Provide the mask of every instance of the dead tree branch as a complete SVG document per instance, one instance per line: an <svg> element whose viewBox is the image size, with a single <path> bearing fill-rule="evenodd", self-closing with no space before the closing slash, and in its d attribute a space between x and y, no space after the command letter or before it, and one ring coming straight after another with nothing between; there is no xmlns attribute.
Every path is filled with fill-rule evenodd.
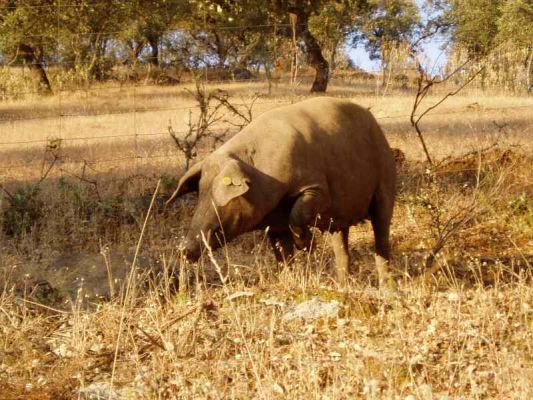
<svg viewBox="0 0 533 400"><path fill-rule="evenodd" d="M256 101L262 96L256 92L252 97L249 103L244 102L240 104L244 107L244 110L241 110L235 105L229 101L229 96L227 92L219 90L213 96L233 115L239 118L239 122L236 123L228 119L223 120L231 125L241 129L243 128L251 122L253 118L253 108Z"/></svg>
<svg viewBox="0 0 533 400"><path fill-rule="evenodd" d="M432 166L434 165L425 141L424 135L420 127L420 123L423 117L443 103L448 98L456 95L475 79L484 69L485 67L480 68L474 73L460 86L456 89L449 92L439 100L433 104L425 108L418 116L417 113L423 101L429 93L431 88L436 85L444 83L461 71L473 60L467 60L444 78L437 80L437 76L430 77L426 72L416 57L417 62L417 67L419 74L417 81L417 90L410 116L410 122L415 130L420 141L428 163Z"/></svg>
<svg viewBox="0 0 533 400"><path fill-rule="evenodd" d="M192 95L196 102L198 107L198 116L194 118L192 110L190 111L186 129L182 137L174 130L170 120L169 122L168 131L176 146L185 158L185 170L189 168L192 161L197 157L197 153L200 143L206 139L212 140L213 150L219 144L223 142L230 129L226 127L217 133L213 127L221 123L228 124L241 129L252 121L253 115L253 107L260 95L256 93L249 104L243 104L244 110L240 109L229 100L229 94L225 91L220 89L216 89L212 91L207 91L204 83L195 78L195 91L186 90ZM239 122L235 122L225 118L225 111L228 111L230 114L239 118Z"/></svg>

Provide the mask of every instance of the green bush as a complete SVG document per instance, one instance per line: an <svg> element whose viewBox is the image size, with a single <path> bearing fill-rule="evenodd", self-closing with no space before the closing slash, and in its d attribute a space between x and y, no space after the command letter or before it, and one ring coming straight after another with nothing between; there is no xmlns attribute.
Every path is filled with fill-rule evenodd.
<svg viewBox="0 0 533 400"><path fill-rule="evenodd" d="M43 204L37 197L39 190L32 186L24 186L17 189L13 193L6 196L8 206L2 210L2 215L3 229L6 235L11 236L16 236L31 231L39 222L42 217Z"/></svg>

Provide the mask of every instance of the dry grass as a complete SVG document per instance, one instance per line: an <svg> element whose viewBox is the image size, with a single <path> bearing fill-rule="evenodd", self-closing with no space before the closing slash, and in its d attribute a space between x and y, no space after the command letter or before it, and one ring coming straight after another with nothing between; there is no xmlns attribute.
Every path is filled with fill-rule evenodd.
<svg viewBox="0 0 533 400"><path fill-rule="evenodd" d="M431 174L424 173L423 154L406 121L412 98L397 92L383 98L338 84L330 91L370 107L377 117L403 116L380 120L392 145L405 151L408 160L400 172L399 195L392 228L395 276L399 283L399 294L392 296L376 291L370 226L355 226L349 239L354 258L352 283L341 290L331 278L332 255L325 235L318 236L319 246L313 255L302 254L296 265L276 267L262 232L247 234L214 255L222 270L218 271L207 256L198 265L184 266L175 249L191 215L190 198L166 210L161 199L171 190L182 163L168 137L132 142L110 140L63 145L60 163L45 181L38 196L40 212L31 230L12 236L0 231L0 271L5 282L26 281L12 291L9 283L0 295L0 399L70 399L95 382L114 386L115 394L108 398L140 399L193 398L367 398L413 399L470 398L527 399L533 397L532 330L533 295L530 272L533 250L533 229L531 111L532 99L515 97L490 97L475 93L451 99L423 124L431 152L439 159L453 155ZM90 114L144 107L151 112L39 119L0 124L1 142L71 137L165 131L169 117L177 130L187 116L178 110L156 111L160 107L173 108L192 105L192 99L180 88L136 88L134 98L130 89L108 90L0 105L0 115L51 117L60 109ZM117 283L118 298L93 304L91 299L68 302L69 293L33 290L31 277L17 277L13 270L32 271L36 275L55 257L76 252L97 253L104 247L126 252L137 246L152 194L162 174L162 191L149 218L140 248L143 255L156 256L161 261L157 278L139 271L126 294L124 280ZM292 305L314 297L341 303L339 316L311 321L284 322L282 315ZM469 219L454 231L436 261L439 270L426 279L419 276L426 253L434 245L445 222L467 212ZM43 161L42 145L1 147L0 166ZM40 167L26 166L16 169L3 169L1 182L10 192L40 176ZM304 88L294 94L281 85L255 109L257 113L303 96ZM246 98L266 88L258 84L227 85L234 98ZM133 155L135 150L143 155L163 154L171 157L100 163L96 161ZM465 158L458 155L491 145L497 139L500 147ZM175 291L169 274L182 270L180 290ZM85 181L78 179L83 166L68 160L87 160ZM0 204L4 229L8 204L5 197ZM218 273L229 276L223 285ZM228 301L228 296L242 292L241 296ZM446 109L460 112L441 115Z"/></svg>
<svg viewBox="0 0 533 400"><path fill-rule="evenodd" d="M45 99L36 99L0 104L0 117L8 122L0 122L1 135L0 144L0 167L32 163L30 167L21 171L22 177L28 177L42 158L42 150L49 138L60 138L65 140L63 145L65 158L78 164L83 160L93 163L99 171L107 173L110 168L116 168L117 164L107 160L128 157L160 157L162 162L168 157L175 159L176 151L167 130L170 121L176 131L184 130L191 108L196 106L192 97L183 86L171 87L100 88L63 94ZM530 147L531 126L528 112L533 108L533 101L526 97L487 96L474 92L467 95L453 97L422 122L423 129L429 132L428 144L432 153L438 158L482 147L496 139L504 144L512 143ZM408 117L412 104L411 97L399 90L383 97L358 85L348 86L340 82L330 88L330 95L349 97L355 102L371 109L387 133L393 145L402 148L409 159L423 159L423 154L410 126ZM256 83L235 83L215 86L227 90L235 103L247 103L256 92L264 94L254 107L255 114L304 98L308 89L303 85L293 91L288 86L279 84L268 96L266 84ZM140 162L131 159L129 163L121 161L118 166L129 170ZM17 170L3 170L6 175L16 177ZM437 94L428 98L428 104L441 97Z"/></svg>

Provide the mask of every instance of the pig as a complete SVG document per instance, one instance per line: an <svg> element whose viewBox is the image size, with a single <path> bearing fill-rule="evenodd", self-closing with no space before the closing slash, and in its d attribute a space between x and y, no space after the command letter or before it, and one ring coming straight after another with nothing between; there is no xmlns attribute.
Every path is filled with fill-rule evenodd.
<svg viewBox="0 0 533 400"><path fill-rule="evenodd" d="M167 203L189 192L198 192L198 203L183 244L187 257L194 261L200 256L202 245L202 233L209 246L215 248L245 232L268 228L267 233L277 261L286 261L292 256L294 249L309 249L311 244L311 227L330 232L335 258L338 283L345 284L349 273L348 233L351 226L370 218L374 233L377 272L381 286L388 278L387 267L390 256L389 231L394 206L396 173L394 155L379 125L368 110L348 100L328 97L316 97L290 105L277 108L262 114L215 151L191 167L181 178L176 189Z"/></svg>

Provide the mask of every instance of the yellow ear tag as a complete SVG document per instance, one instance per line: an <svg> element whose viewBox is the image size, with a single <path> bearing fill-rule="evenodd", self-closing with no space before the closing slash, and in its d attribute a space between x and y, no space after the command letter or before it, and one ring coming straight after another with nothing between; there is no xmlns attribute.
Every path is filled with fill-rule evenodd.
<svg viewBox="0 0 533 400"><path fill-rule="evenodd" d="M226 186L228 186L232 184L232 179L230 178L231 177L225 176L222 181L222 183Z"/></svg>
<svg viewBox="0 0 533 400"><path fill-rule="evenodd" d="M238 178L232 178L232 184L236 186L240 186L242 183L240 179Z"/></svg>

